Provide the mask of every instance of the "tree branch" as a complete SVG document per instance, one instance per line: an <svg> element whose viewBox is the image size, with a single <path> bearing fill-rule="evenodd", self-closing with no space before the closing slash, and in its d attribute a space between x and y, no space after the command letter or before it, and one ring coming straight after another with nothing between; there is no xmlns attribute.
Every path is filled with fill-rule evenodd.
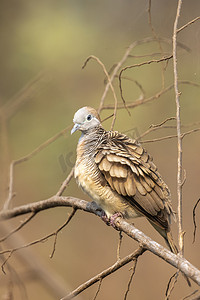
<svg viewBox="0 0 200 300"><path fill-rule="evenodd" d="M57 139L65 134L71 127L71 125L69 125L69 126L62 130L58 133L41 144L36 148L33 151L17 160L13 160L10 165L9 180L9 186L8 197L5 202L3 208L4 210L8 209L12 199L14 195L13 193L13 189L14 171L14 166L21 163L25 162L33 157L45 148L50 144L57 140ZM63 192L65 188L62 186L60 191L57 193L62 192ZM74 175L73 174L74 173L69 173L72 175L68 175L70 176Z"/></svg>
<svg viewBox="0 0 200 300"><path fill-rule="evenodd" d="M182 272L188 277L190 278L200 286L200 271L184 258L174 254L148 237L143 233L132 225L128 223L124 220L120 218L117 218L114 225L118 230L122 231L135 240L143 247L164 260ZM73 207L74 209L78 209L101 216L100 209L95 206L92 202L88 202L84 200L72 197L65 197L53 196L51 198L37 202L24 205L5 211L0 212L0 220L12 218L21 215L28 213L39 212L51 208L60 206Z"/></svg>
<svg viewBox="0 0 200 300"><path fill-rule="evenodd" d="M183 249L184 245L183 238L183 234L182 213L182 146L181 127L180 106L180 99L179 99L181 94L178 89L178 82L177 61L177 30L178 22L180 14L182 2L182 0L179 0L178 3L177 11L175 20L174 24L173 35L173 58L174 80L174 90L175 92L176 110L177 134L177 146L178 150L177 167L177 186L178 208L178 218L179 240L179 249L181 254L183 254Z"/></svg>
<svg viewBox="0 0 200 300"><path fill-rule="evenodd" d="M113 265L95 276L79 286L79 287L66 296L61 299L62 300L68 300L73 298L89 287L93 285L95 283L101 280L119 269L123 266L130 262L130 261L135 260L147 250L139 246L139 248L131 254L113 264Z"/></svg>
<svg viewBox="0 0 200 300"><path fill-rule="evenodd" d="M114 109L113 120L111 125L111 129L112 131L115 123L117 110L117 102L118 104L117 98L114 87L113 86L112 81L106 69L104 64L101 62L99 58L93 55L92 55L88 57L84 63L83 67L82 68L82 69L85 68L85 67L89 61L89 60L93 59L97 61L100 66L102 67L105 74L107 78L108 82L109 85L113 94L114 100Z"/></svg>

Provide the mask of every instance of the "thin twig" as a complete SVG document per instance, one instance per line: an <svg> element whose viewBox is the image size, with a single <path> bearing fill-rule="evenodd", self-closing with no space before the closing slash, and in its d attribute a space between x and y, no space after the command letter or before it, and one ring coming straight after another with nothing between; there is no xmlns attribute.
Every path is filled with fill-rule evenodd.
<svg viewBox="0 0 200 300"><path fill-rule="evenodd" d="M181 299L184 300L191 298L191 296L195 295L198 291L199 293L199 290L196 290L194 291L188 295ZM200 298L196 297L198 298L193 299L195 298L191 299L192 300L199 300Z"/></svg>
<svg viewBox="0 0 200 300"><path fill-rule="evenodd" d="M39 243L47 241L50 237L55 236L55 240L54 241L52 253L51 252L50 258L52 258L55 251L56 241L58 233L68 224L74 215L76 211L76 210L74 207L73 210L71 214L69 216L66 222L55 231L49 234L42 238L40 238L27 244L23 245L20 246L12 249L4 250L0 251L0 255L8 253L8 257L5 260L1 266L3 272L5 273L5 271L4 267L7 262L12 255L14 253L19 250L35 245Z"/></svg>
<svg viewBox="0 0 200 300"><path fill-rule="evenodd" d="M95 283L101 280L109 275L113 273L134 259L138 258L141 255L146 251L144 248L140 247L138 249L131 254L113 264L113 265L95 276L84 283L82 284L77 288L69 294L61 299L62 300L68 300L73 298L89 287L93 285Z"/></svg>
<svg viewBox="0 0 200 300"><path fill-rule="evenodd" d="M134 55L130 54L129 57L132 58L143 58L147 57L162 56L160 55L164 56L162 55L168 56L169 54L169 52L161 52L163 53L159 52L155 52L153 53L141 55ZM161 41L160 38L159 41Z"/></svg>
<svg viewBox="0 0 200 300"><path fill-rule="evenodd" d="M18 227L9 232L9 234L8 234L2 238L1 237L0 242L2 242L9 238L10 236L18 231L23 227L32 219L33 219L33 218L36 214L34 211L30 216L23 221Z"/></svg>
<svg viewBox="0 0 200 300"><path fill-rule="evenodd" d="M182 184L181 186L182 180L182 146L181 127L180 106L180 93L178 89L178 82L177 61L177 30L178 22L180 14L182 2L182 0L178 0L178 3L176 17L174 22L173 35L173 58L174 80L174 86L175 96L176 106L177 138L177 147L178 151L177 166L177 186L178 208L178 218L179 240L179 247L180 253L182 256L184 246L183 235L182 208Z"/></svg>
<svg viewBox="0 0 200 300"><path fill-rule="evenodd" d="M115 63L115 67L110 77L110 81L112 82L120 69L125 62L130 57L130 52L137 46L147 43L155 42L156 40L155 38L151 37L147 37L147 38L137 41L135 41L131 44L129 46L125 52L121 60L116 64ZM99 113L104 109L104 104L105 98L109 89L110 84L108 82L104 90L104 92L101 98L100 103L98 110L98 114ZM171 40L170 40L166 38L158 38L160 42L171 44ZM179 46L187 51L191 50L190 49L184 45L180 43L178 43ZM123 108L126 108L129 114L130 116L130 114L127 107L125 102L123 102Z"/></svg>
<svg viewBox="0 0 200 300"><path fill-rule="evenodd" d="M159 41L159 37L156 32L154 28L152 23L151 12L151 0L149 0L148 13L148 21L153 35L158 43L160 51L162 54L163 55L164 55L163 52L164 53L162 45L160 39ZM161 71L162 79L162 89L163 89L165 85L165 80L164 73L165 69L163 61L161 64L162 72Z"/></svg>
<svg viewBox="0 0 200 300"><path fill-rule="evenodd" d="M177 34L184 29L198 20L200 20L200 16L197 17L187 23L181 27L182 28L177 29Z"/></svg>
<svg viewBox="0 0 200 300"><path fill-rule="evenodd" d="M150 38L146 38L140 41L135 41L129 45L129 46L125 52L122 58L116 65L113 71L111 76L110 77L110 81L112 82L120 69L125 62L128 58L130 54L130 53L135 47L144 43L152 42L155 39ZM105 98L107 94L109 87L109 82L108 82L104 90L104 92L101 98L99 107L98 112L99 114L102 110L104 105ZM125 103L123 103L123 108L125 107L126 109Z"/></svg>
<svg viewBox="0 0 200 300"><path fill-rule="evenodd" d="M134 108L140 105L145 104L149 102L157 99L161 97L161 96L169 91L174 88L174 84L172 85L171 85L162 90L161 90L154 95L148 98L144 99L140 99L140 98L134 101L130 102L126 102L126 107L129 108ZM181 84L187 84L192 85L196 87L200 87L200 84L193 82L185 80L179 80L178 83ZM111 104L109 104L104 106L103 106L102 110L105 110L112 109L115 107ZM123 109L124 107L124 105L122 105L118 104L118 109ZM123 75L122 78L124 78Z"/></svg>
<svg viewBox="0 0 200 300"><path fill-rule="evenodd" d="M52 253L51 252L50 258L53 258L53 256L55 252L57 239L58 234L71 220L75 214L76 213L76 209L74 207L71 213L64 224L57 229L54 234L54 241Z"/></svg>
<svg viewBox="0 0 200 300"><path fill-rule="evenodd" d="M133 277L135 273L137 262L137 257L134 261L134 264L132 268L131 267L132 270L130 278L128 282L127 289L124 296L124 300L126 300L129 292L130 292L130 288L133 278Z"/></svg>
<svg viewBox="0 0 200 300"><path fill-rule="evenodd" d="M122 84L122 73L129 69L132 69L133 68L142 66L147 65L154 63L158 63L169 60L174 56L172 55L168 55L170 56L159 58L161 59L155 59L147 61L132 65L127 66L122 69L121 70L119 74L119 86L121 98L122 99L125 104L126 102L123 95ZM126 106L127 107L128 107L127 103Z"/></svg>
<svg viewBox="0 0 200 300"><path fill-rule="evenodd" d="M21 163L26 161L30 159L41 151L60 137L66 134L66 133L71 127L71 125L69 126L58 133L40 145L31 152L23 157L17 160L13 160L11 164L10 165L9 184L9 188L8 197L4 204L3 210L4 210L8 209L10 204L13 197L13 189L14 171L14 166Z"/></svg>
<svg viewBox="0 0 200 300"><path fill-rule="evenodd" d="M113 112L112 114L102 120L101 119L101 123L102 123L108 120L109 119L114 116Z"/></svg>
<svg viewBox="0 0 200 300"><path fill-rule="evenodd" d="M70 172L66 179L64 180L60 188L56 194L56 196L61 196L65 190L67 186L71 180L74 174L74 167L73 167Z"/></svg>
<svg viewBox="0 0 200 300"><path fill-rule="evenodd" d="M123 235L122 237L122 233L120 230L119 235L119 240L117 250L117 259L119 262L120 258L120 254L122 242Z"/></svg>
<svg viewBox="0 0 200 300"><path fill-rule="evenodd" d="M6 276L5 266L7 262L12 255L14 251L12 250L11 250L8 256L4 261L1 266L2 271Z"/></svg>
<svg viewBox="0 0 200 300"><path fill-rule="evenodd" d="M149 140L140 141L141 144L155 142L166 140L173 138L177 138L177 134L175 135L173 135L162 137ZM200 131L200 128L196 128L196 129L191 130L181 134L181 139L182 139L186 136L192 133ZM183 179L181 182L181 187L183 183Z"/></svg>
<svg viewBox="0 0 200 300"><path fill-rule="evenodd" d="M167 287L165 294L166 296L165 300L169 300L169 299L174 288L176 283L177 283L179 272L178 270L177 272L176 272L170 277ZM172 282L173 278L175 280ZM171 284L172 283L172 286Z"/></svg>
<svg viewBox="0 0 200 300"><path fill-rule="evenodd" d="M100 277L98 288L94 297L93 300L96 300L101 288L102 283L103 279L101 278Z"/></svg>
<svg viewBox="0 0 200 300"><path fill-rule="evenodd" d="M134 82L139 89L140 89L141 93L140 98L141 100L145 98L145 95L146 93L143 87L142 88L142 83L141 85L138 81L127 76L122 76L122 79L128 80ZM119 76L116 77L119 78Z"/></svg>
<svg viewBox="0 0 200 300"><path fill-rule="evenodd" d="M166 122L177 119L174 117L169 117L167 118L163 121L160 123L155 125L153 124L150 126L148 130L147 130L142 134L138 137L138 141L139 140L151 132L156 130L159 129L164 128L163 126Z"/></svg>
<svg viewBox="0 0 200 300"><path fill-rule="evenodd" d="M142 105L157 99L161 97L164 94L171 90L174 86L175 85L170 85L172 86L169 86L163 90L160 91L154 95L148 98L144 99L140 99L140 98L132 102L126 102L126 107L129 108L134 108L138 106ZM104 110L113 109L113 105L107 104L109 105L105 105L102 109ZM123 109L124 107L124 105L118 105L118 109Z"/></svg>
<svg viewBox="0 0 200 300"><path fill-rule="evenodd" d="M196 242L195 241L196 235L197 224L196 226L196 209L198 205L200 202L200 198L199 198L196 203L193 209L193 222L194 226L193 237L193 242L192 243Z"/></svg>
<svg viewBox="0 0 200 300"><path fill-rule="evenodd" d="M114 88L112 84L112 81L106 69L104 64L103 64L99 58L93 55L92 55L88 57L84 63L82 67L82 68L86 68L85 67L90 60L93 59L97 61L98 63L102 68L108 80L108 83L112 91L114 99L115 104L114 105L114 111L113 120L111 125L111 129L112 131L115 123L117 110L117 103L118 103L116 94Z"/></svg>
<svg viewBox="0 0 200 300"><path fill-rule="evenodd" d="M37 255L35 256L31 248L29 247L15 253L15 258L23 264L24 268L30 271L20 274L21 281L25 284L27 283L27 279L31 277L31 279L35 278L43 284L43 285L55 299L58 299L68 291L66 290L70 290L70 286L55 272L52 272L51 268L47 267L43 262ZM26 243L22 237L19 233L17 233L7 240L6 244L12 249ZM1 224L0 229L1 233L4 235L8 234L12 229L7 221L5 224ZM10 271L9 260L5 267ZM19 285L21 284L17 283L19 287ZM3 256L0 257L3 258ZM10 272L8 275L9 276Z"/></svg>

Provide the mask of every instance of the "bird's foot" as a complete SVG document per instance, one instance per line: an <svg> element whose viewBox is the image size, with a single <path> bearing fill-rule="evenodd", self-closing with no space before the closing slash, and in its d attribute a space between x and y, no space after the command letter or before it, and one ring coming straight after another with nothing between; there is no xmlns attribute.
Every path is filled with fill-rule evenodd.
<svg viewBox="0 0 200 300"><path fill-rule="evenodd" d="M90 202L86 205L88 205L87 209L88 208L95 211L96 213L106 224L107 225L109 226L110 224L109 218L108 217L103 209L94 201Z"/></svg>
<svg viewBox="0 0 200 300"><path fill-rule="evenodd" d="M116 229L117 230L119 230L115 223L117 218L123 218L123 216L121 212L118 212L114 214L109 218L109 221L110 225Z"/></svg>
<svg viewBox="0 0 200 300"><path fill-rule="evenodd" d="M96 210L95 211L96 213L106 224L106 225L114 227L117 230L119 230L115 223L117 218L119 217L123 217L123 214L119 212L113 214L112 216L108 217L105 211L94 201L87 203L87 208L92 211Z"/></svg>
<svg viewBox="0 0 200 300"><path fill-rule="evenodd" d="M106 214L105 211L102 210L101 213L101 218L106 224L106 225L110 226L111 224L110 225L110 220Z"/></svg>

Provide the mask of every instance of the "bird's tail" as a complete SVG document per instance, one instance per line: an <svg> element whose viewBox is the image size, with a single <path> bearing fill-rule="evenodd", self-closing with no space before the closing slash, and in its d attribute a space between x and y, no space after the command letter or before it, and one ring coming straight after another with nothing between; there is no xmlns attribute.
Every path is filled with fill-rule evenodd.
<svg viewBox="0 0 200 300"><path fill-rule="evenodd" d="M166 231L166 236L165 240L167 244L170 249L174 254L178 254L178 249L175 244L171 233L169 230L167 233ZM187 282L188 286L192 286L191 285L189 278L183 273L182 273L184 277Z"/></svg>
<svg viewBox="0 0 200 300"><path fill-rule="evenodd" d="M160 234L165 240L166 243L170 250L175 254L179 253L178 252L178 249L175 244L173 239L172 234L170 230L170 228L164 229L166 228L163 228L157 224L148 219L148 220L151 224Z"/></svg>
<svg viewBox="0 0 200 300"><path fill-rule="evenodd" d="M167 230L162 228L156 224L149 220L149 221L152 225L161 235L165 240L167 245L171 251L175 254L178 254L178 249L174 242L172 234L169 228ZM182 273L189 286L191 286L191 284L187 276L183 273Z"/></svg>
<svg viewBox="0 0 200 300"><path fill-rule="evenodd" d="M164 237L167 244L170 249L174 254L178 254L178 250L174 242L172 235L170 231L166 232L166 237Z"/></svg>

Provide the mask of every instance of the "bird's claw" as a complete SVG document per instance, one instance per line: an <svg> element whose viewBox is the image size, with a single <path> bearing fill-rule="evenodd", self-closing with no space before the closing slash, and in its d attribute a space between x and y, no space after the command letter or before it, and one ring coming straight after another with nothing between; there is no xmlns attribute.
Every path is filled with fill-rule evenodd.
<svg viewBox="0 0 200 300"><path fill-rule="evenodd" d="M88 208L89 208L96 211L96 214L101 217L101 219L107 224L105 225L111 226L118 230L118 228L115 224L116 219L119 217L123 217L122 213L118 212L113 214L112 216L108 217L106 213L96 202L93 201L88 203Z"/></svg>
<svg viewBox="0 0 200 300"><path fill-rule="evenodd" d="M107 224L105 225L111 226L117 230L119 230L115 223L116 219L119 217L123 217L123 215L119 212L114 214L110 217L109 218L103 210L101 212L101 219Z"/></svg>
<svg viewBox="0 0 200 300"><path fill-rule="evenodd" d="M117 218L120 217L122 218L123 217L122 213L118 212L114 214L109 218L109 221L110 225L116 229L117 230L119 230L115 223Z"/></svg>
<svg viewBox="0 0 200 300"><path fill-rule="evenodd" d="M111 224L110 225L110 220L104 211L102 211L101 219L106 223L106 225L110 226Z"/></svg>

